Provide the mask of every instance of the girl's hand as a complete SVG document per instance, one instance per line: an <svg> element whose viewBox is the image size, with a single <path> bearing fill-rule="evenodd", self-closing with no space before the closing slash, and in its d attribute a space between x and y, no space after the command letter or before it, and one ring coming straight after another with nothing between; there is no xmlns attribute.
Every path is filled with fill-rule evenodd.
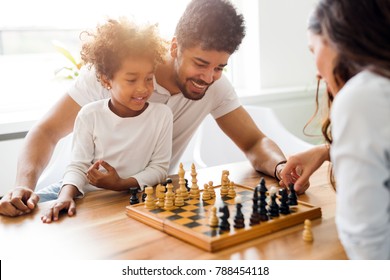
<svg viewBox="0 0 390 280"><path fill-rule="evenodd" d="M123 190L122 186L123 182L123 179L119 177L118 173L117 173L116 169L106 162L102 160L99 160L90 167L87 172L87 177L90 184L96 186L96 187L110 190L119 191ZM104 172L99 170L100 166L104 168Z"/></svg>
<svg viewBox="0 0 390 280"><path fill-rule="evenodd" d="M45 223L50 223L53 221L57 221L59 217L59 213L63 210L67 210L68 216L73 216L76 212L76 204L73 198L61 198L59 197L51 206L41 217L42 222Z"/></svg>

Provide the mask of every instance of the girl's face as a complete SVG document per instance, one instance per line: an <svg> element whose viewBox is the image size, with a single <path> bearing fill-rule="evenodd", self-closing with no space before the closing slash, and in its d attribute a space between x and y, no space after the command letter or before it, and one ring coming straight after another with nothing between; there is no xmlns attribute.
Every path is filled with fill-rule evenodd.
<svg viewBox="0 0 390 280"><path fill-rule="evenodd" d="M147 108L147 102L153 91L154 64L150 59L139 57L129 57L123 61L122 66L114 75L112 79L108 81L108 84L111 88L111 94L110 109L116 114L121 117L130 117L139 115Z"/></svg>
<svg viewBox="0 0 390 280"><path fill-rule="evenodd" d="M333 71L337 57L337 53L335 49L330 45L328 40L322 35L315 34L308 30L308 43L310 51L314 54L315 60L316 65L318 73L317 75L325 81L327 85L328 91L334 96L338 93L339 88L337 85L335 78L333 74Z"/></svg>

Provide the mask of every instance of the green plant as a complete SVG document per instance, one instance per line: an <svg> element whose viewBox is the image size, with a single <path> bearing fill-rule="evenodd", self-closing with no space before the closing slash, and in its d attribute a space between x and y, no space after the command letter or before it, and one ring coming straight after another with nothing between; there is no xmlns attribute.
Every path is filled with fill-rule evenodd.
<svg viewBox="0 0 390 280"><path fill-rule="evenodd" d="M65 77L67 79L75 79L79 74L79 72L83 64L81 61L76 59L74 55L65 47L59 41L53 40L52 43L55 49L60 53L71 63L70 66L64 66L59 69L56 70L55 73L56 76L65 72L66 72Z"/></svg>

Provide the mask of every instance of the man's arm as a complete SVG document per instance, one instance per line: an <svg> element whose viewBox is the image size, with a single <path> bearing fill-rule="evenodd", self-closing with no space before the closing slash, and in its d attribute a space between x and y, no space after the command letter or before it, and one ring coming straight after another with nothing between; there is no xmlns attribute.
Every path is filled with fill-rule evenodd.
<svg viewBox="0 0 390 280"><path fill-rule="evenodd" d="M25 139L24 145L21 151L18 159L17 170L15 185L15 189L6 194L0 202L0 214L11 216L21 215L30 212L35 206L38 200L32 192L35 188L38 179L41 174L47 165L52 155L54 149L58 141L72 131L76 116L81 107L66 93L38 123L30 130Z"/></svg>
<svg viewBox="0 0 390 280"><path fill-rule="evenodd" d="M286 159L281 150L274 142L261 132L246 110L241 105L240 107L216 120L219 126L224 132L245 154L256 170L271 176L274 177L275 168L278 163Z"/></svg>
<svg viewBox="0 0 390 280"><path fill-rule="evenodd" d="M81 107L66 93L49 111L28 133L25 139L25 142L18 159L17 172L15 186L25 186L33 190L39 177L47 165L51 157L55 147L59 140L71 132L73 129L74 122L78 112Z"/></svg>

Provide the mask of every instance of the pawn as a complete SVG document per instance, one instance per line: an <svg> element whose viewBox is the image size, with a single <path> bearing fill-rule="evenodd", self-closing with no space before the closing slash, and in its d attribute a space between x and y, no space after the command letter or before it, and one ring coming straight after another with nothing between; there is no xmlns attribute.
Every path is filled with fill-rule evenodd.
<svg viewBox="0 0 390 280"><path fill-rule="evenodd" d="M307 218L304 222L304 227L303 236L302 236L304 241L309 242L313 242L313 236L312 232L311 221L308 219Z"/></svg>
<svg viewBox="0 0 390 280"><path fill-rule="evenodd" d="M145 208L150 209L154 209L155 207L155 202L153 197L152 197L154 190L153 192L153 187L146 187L145 190L146 195L145 202Z"/></svg>
<svg viewBox="0 0 390 280"><path fill-rule="evenodd" d="M211 198L215 198L216 194L215 195L215 190L213 186L213 181L209 181L208 186L209 184L209 191Z"/></svg>
<svg viewBox="0 0 390 280"><path fill-rule="evenodd" d="M179 206L179 207L184 205L184 199L182 195L181 189L179 187L176 191L175 202L174 201L175 206Z"/></svg>
<svg viewBox="0 0 390 280"><path fill-rule="evenodd" d="M219 225L221 231L226 231L230 230L230 224L228 220L230 216L229 210L227 205L223 205L225 206L219 208L219 212L221 212L224 214L221 217L221 223Z"/></svg>
<svg viewBox="0 0 390 280"><path fill-rule="evenodd" d="M227 195L228 197L233 198L236 196L236 192L235 190L234 183L232 180L229 184L229 189Z"/></svg>
<svg viewBox="0 0 390 280"><path fill-rule="evenodd" d="M164 185L158 184L156 187L156 195L158 202L157 200L156 206L162 208L164 207L164 201L165 193L166 189Z"/></svg>
<svg viewBox="0 0 390 280"><path fill-rule="evenodd" d="M168 180L167 178L166 187L165 198L170 197L168 198L172 198L173 201L174 199L174 195L175 197L173 190L174 186L173 188L172 180L169 178Z"/></svg>
<svg viewBox="0 0 390 280"><path fill-rule="evenodd" d="M216 213L217 210L215 206L213 206L210 211L209 222L210 227L218 227L219 221L218 217Z"/></svg>
<svg viewBox="0 0 390 280"><path fill-rule="evenodd" d="M289 184L288 189L289 187L290 192L288 196L288 204L291 206L297 206L298 204L297 199L297 195L294 188L294 184Z"/></svg>
<svg viewBox="0 0 390 280"><path fill-rule="evenodd" d="M276 203L277 193L277 189L276 187L272 187L270 190L271 201L269 205L269 215L271 218L275 217L279 217L279 206L277 202Z"/></svg>
<svg viewBox="0 0 390 280"><path fill-rule="evenodd" d="M168 179L167 181L167 185L166 186L167 190L165 194L164 205L164 209L166 210L170 210L174 209L174 204L175 194L173 193L173 189L172 180Z"/></svg>
<svg viewBox="0 0 390 280"><path fill-rule="evenodd" d="M242 207L241 201L241 197L239 196L235 198L236 206L236 214L234 218L234 228L244 228L245 226L244 220L244 216L241 209Z"/></svg>
<svg viewBox="0 0 390 280"><path fill-rule="evenodd" d="M164 209L166 210L170 210L174 209L174 199L170 196L165 195L164 204Z"/></svg>
<svg viewBox="0 0 390 280"><path fill-rule="evenodd" d="M209 188L208 184L204 184L204 189L202 195L202 200L206 201L211 199L211 194L210 196Z"/></svg>
<svg viewBox="0 0 390 280"><path fill-rule="evenodd" d="M130 198L130 205L138 204L139 203L139 199L137 195L138 193L138 189L140 188L136 187L134 188L130 188L131 197Z"/></svg>

